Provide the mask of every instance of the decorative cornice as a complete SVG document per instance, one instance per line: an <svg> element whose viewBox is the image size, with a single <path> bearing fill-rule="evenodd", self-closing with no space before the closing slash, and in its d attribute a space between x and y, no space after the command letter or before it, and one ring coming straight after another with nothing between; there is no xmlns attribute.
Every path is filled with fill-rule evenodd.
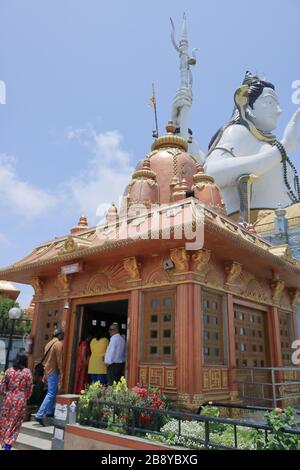
<svg viewBox="0 0 300 470"><path fill-rule="evenodd" d="M180 148L184 151L188 151L188 145L187 141L180 137L179 136L170 134L171 135L166 135L156 138L152 144L151 149L152 151L169 147L176 147Z"/></svg>
<svg viewBox="0 0 300 470"><path fill-rule="evenodd" d="M66 275L65 273L59 273L57 277L57 282L59 286L64 292L68 292L70 288L70 275Z"/></svg>
<svg viewBox="0 0 300 470"><path fill-rule="evenodd" d="M243 269L241 264L236 262L233 262L229 265L225 266L225 270L226 276L225 283L230 285L234 285L242 272L242 268Z"/></svg>
<svg viewBox="0 0 300 470"><path fill-rule="evenodd" d="M35 277L31 279L31 282L30 282L35 292L35 296L41 296L43 292L43 288L44 284L42 280L38 277Z"/></svg>
<svg viewBox="0 0 300 470"><path fill-rule="evenodd" d="M299 265L294 265L279 257L275 256L268 251L270 244L262 239L251 234L221 215L214 212L213 210L205 208L205 224L206 238L210 235L222 237L233 243L243 249L247 250L246 256L258 255L274 268L282 268L299 277L300 273ZM32 270L39 268L57 264L61 264L69 261L87 256L94 256L98 254L105 253L124 247L134 246L139 240L127 238L118 240L109 239L104 243L94 246L90 246L90 242L85 246L81 246L75 251L58 254L58 247L55 255L46 259L29 261L25 258L20 262L10 266L0 271L0 276L5 280L9 274L10 280L19 281L15 276L14 280L11 275L13 273L29 273L29 277ZM163 230L158 230L155 234L156 239L162 238ZM66 240L60 240L52 244L61 246ZM174 232L174 227L171 227L170 231L172 239ZM153 238L150 228L148 234L149 239ZM192 229L197 229L195 220L192 225ZM193 205L193 200L189 204ZM83 241L81 237L77 237Z"/></svg>
<svg viewBox="0 0 300 470"><path fill-rule="evenodd" d="M141 279L140 270L141 265L137 261L136 257L131 257L123 260L123 265L125 270L129 275L131 281L137 281Z"/></svg>
<svg viewBox="0 0 300 470"><path fill-rule="evenodd" d="M133 181L137 180L141 178L145 178L151 180L155 180L156 176L156 174L154 171L146 169L140 169L142 170L138 170L133 173L132 178Z"/></svg>
<svg viewBox="0 0 300 470"><path fill-rule="evenodd" d="M71 253L87 247L90 245L90 242L86 240L70 235L64 242L59 251L60 254Z"/></svg>
<svg viewBox="0 0 300 470"><path fill-rule="evenodd" d="M189 256L185 248L183 247L179 247L181 248L175 248L170 250L170 257L173 262L174 262L175 266L175 271L178 272L187 272L189 269Z"/></svg>
<svg viewBox="0 0 300 470"><path fill-rule="evenodd" d="M280 280L273 280L271 283L271 287L272 291L273 301L276 303L280 303L281 296L283 291L285 287L285 285L284 281Z"/></svg>
<svg viewBox="0 0 300 470"><path fill-rule="evenodd" d="M209 263L211 256L211 251L203 248L192 255L192 258L194 262L194 268L196 272L200 274L205 275L208 269Z"/></svg>
<svg viewBox="0 0 300 470"><path fill-rule="evenodd" d="M300 289L289 289L289 292L291 303L292 308L295 309L297 306L297 304L300 299Z"/></svg>

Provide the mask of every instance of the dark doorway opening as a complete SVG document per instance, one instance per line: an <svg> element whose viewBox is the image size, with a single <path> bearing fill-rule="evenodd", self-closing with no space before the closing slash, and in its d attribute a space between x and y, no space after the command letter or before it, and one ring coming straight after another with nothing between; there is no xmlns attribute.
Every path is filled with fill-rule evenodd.
<svg viewBox="0 0 300 470"><path fill-rule="evenodd" d="M114 322L118 323L120 330L120 334L124 336L126 341L127 329L128 301L126 300L121 300L119 301L103 302L92 304L87 304L83 306L83 314L80 340L86 338L90 332L95 331L99 326L103 327L109 340L108 328Z"/></svg>
<svg viewBox="0 0 300 470"><path fill-rule="evenodd" d="M125 342L127 335L128 303L128 300L120 300L118 301L113 301L93 303L77 305L76 313L77 319L75 323L72 358L74 358L71 365L69 383L69 390L73 391L75 380L75 374L78 363L78 348L80 341L88 337L89 333L94 334L100 326L103 328L108 339L111 339L108 330L110 325L116 322L119 326L120 334L124 336ZM127 367L125 363L125 376Z"/></svg>

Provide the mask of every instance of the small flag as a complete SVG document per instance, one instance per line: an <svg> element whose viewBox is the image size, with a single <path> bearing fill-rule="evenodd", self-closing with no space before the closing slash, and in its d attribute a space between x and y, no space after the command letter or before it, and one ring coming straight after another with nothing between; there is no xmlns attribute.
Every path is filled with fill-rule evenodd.
<svg viewBox="0 0 300 470"><path fill-rule="evenodd" d="M154 94L149 100L149 106L154 108L156 104L156 100Z"/></svg>
<svg viewBox="0 0 300 470"><path fill-rule="evenodd" d="M153 90L152 96L149 100L149 106L155 108L156 106L155 88L154 83L152 83L152 92Z"/></svg>

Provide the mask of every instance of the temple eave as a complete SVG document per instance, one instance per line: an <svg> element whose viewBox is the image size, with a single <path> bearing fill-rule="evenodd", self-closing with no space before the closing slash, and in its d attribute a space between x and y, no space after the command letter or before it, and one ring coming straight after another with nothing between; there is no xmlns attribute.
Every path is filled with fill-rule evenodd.
<svg viewBox="0 0 300 470"><path fill-rule="evenodd" d="M185 235L185 223L182 227L182 239L174 238L174 231L176 227L175 217L170 228L171 237L167 239L163 238L162 230L158 230L154 240L153 235L147 227L149 214L144 214L144 221L140 224L143 231L143 224L147 224L144 230L145 239L139 238L128 238L106 240L94 238L93 242L82 239L78 235L74 237L70 236L49 242L49 247L45 246L45 254L35 253L37 249L19 262L0 270L0 279L28 284L31 283L32 278L39 276L47 276L59 272L62 266L78 261L91 265L98 264L101 255L101 264L109 263L118 263L120 259L132 256L139 257L144 257L145 253L154 254L159 254L168 249L179 247L191 242ZM234 260L239 263L246 269L256 275L262 275L271 280L275 273L290 287L297 287L300 283L300 269L299 264L273 253L270 249L271 245L256 235L249 232L233 222L225 216L218 214L210 209L205 208L203 247L212 250L215 256L224 263ZM171 206L164 210L181 207L186 210L190 217L186 225L192 226L194 231L198 221L193 211L193 200L189 199L179 204ZM91 229L89 233L94 233L95 229ZM193 249L189 251L193 254Z"/></svg>

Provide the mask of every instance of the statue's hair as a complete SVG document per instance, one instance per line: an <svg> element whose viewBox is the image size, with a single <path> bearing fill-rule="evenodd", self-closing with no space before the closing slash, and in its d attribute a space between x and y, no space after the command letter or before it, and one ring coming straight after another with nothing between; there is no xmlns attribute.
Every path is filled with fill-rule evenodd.
<svg viewBox="0 0 300 470"><path fill-rule="evenodd" d="M258 97L262 94L264 88L270 88L275 90L275 86L273 84L262 79L248 71L247 71L244 78L243 85L248 85L248 104L253 110L253 106ZM210 150L214 143L219 140L219 138L223 132L229 125L236 124L241 124L241 117L239 111L235 106L231 117L229 122L223 127L219 129L213 136L209 143L208 148Z"/></svg>

